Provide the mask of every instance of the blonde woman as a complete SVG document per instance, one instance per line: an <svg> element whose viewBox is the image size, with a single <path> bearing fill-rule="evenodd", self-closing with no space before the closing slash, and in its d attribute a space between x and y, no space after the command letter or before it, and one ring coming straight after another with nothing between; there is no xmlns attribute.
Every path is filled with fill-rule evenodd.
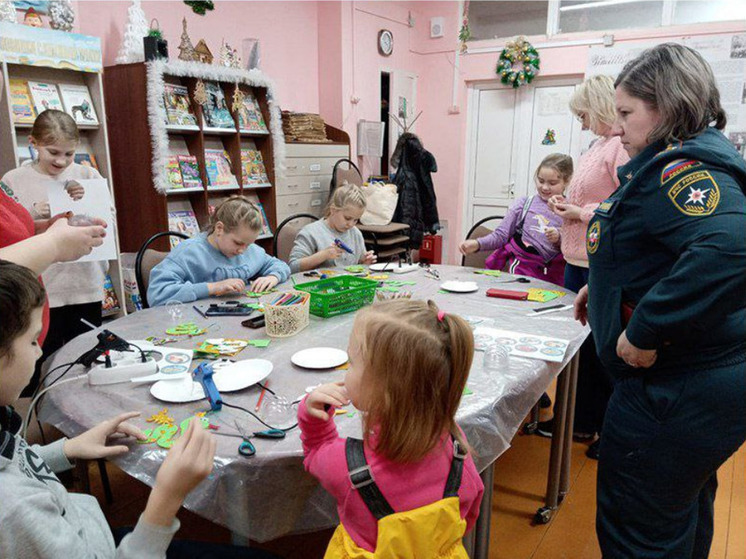
<svg viewBox="0 0 746 559"><path fill-rule="evenodd" d="M334 190L326 209L324 218L303 227L296 237L293 248L288 258L291 271L295 273L322 267L346 266L360 264L370 265L376 262L377 258L373 251L367 251L362 234L356 226L365 211L366 201L362 190L356 185L346 184Z"/></svg>
<svg viewBox="0 0 746 559"><path fill-rule="evenodd" d="M646 51L626 65L615 82L617 119L613 131L633 159L618 171L623 185L598 207L590 223L586 243L590 259L590 282L576 297L576 316L583 322L589 319L604 367L616 382L606 415L598 468L597 529L603 557L707 558L713 532L713 505L717 486L716 471L746 440L746 194L746 162L721 132L727 123L711 68L695 50L676 44L662 44Z"/></svg>
<svg viewBox="0 0 746 559"><path fill-rule="evenodd" d="M599 204L618 188L617 168L630 160L618 137L612 136L612 126L615 118L613 78L601 75L589 78L579 85L570 101L570 110L582 123L583 130L589 130L598 137L578 161L566 197L559 195L550 198L548 204L554 213L563 219L561 230L561 250L567 263L565 268L564 287L576 292L588 283L588 258L585 247L585 240L588 223ZM609 381L598 360L592 334L581 347L580 364L575 412L574 432L577 439L592 440L596 433L600 433L611 388ZM599 442L595 441L589 448L587 453L590 458L597 458ZM539 428L540 434L551 435L552 423L545 422Z"/></svg>
<svg viewBox="0 0 746 559"><path fill-rule="evenodd" d="M254 243L262 228L261 212L251 201L242 196L233 196L219 205L211 217L208 229L205 233L181 243L171 251L167 257L152 270L148 290L148 300L152 306L162 305L171 300L190 302L212 296L240 293L248 287L255 292L265 291L286 280L290 273L288 266L280 260L270 256L259 246Z"/></svg>

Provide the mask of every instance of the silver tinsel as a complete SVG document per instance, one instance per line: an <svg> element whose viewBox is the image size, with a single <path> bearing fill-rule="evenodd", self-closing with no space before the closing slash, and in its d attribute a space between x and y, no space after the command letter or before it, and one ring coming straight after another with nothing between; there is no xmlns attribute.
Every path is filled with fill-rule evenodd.
<svg viewBox="0 0 746 559"><path fill-rule="evenodd" d="M51 28L68 32L72 32L75 15L70 0L51 0L49 4L50 26Z"/></svg>
<svg viewBox="0 0 746 559"><path fill-rule="evenodd" d="M17 23L15 6L11 0L0 0L0 21L10 22L13 23Z"/></svg>

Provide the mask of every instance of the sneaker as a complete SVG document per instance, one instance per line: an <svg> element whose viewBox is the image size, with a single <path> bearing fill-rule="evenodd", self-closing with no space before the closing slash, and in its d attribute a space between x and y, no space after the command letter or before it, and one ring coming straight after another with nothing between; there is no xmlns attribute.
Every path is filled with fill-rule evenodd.
<svg viewBox="0 0 746 559"><path fill-rule="evenodd" d="M547 392L543 393L539 401L540 407L540 408L545 409L552 407L552 403L551 399L547 393L545 393Z"/></svg>
<svg viewBox="0 0 746 559"><path fill-rule="evenodd" d="M585 453L587 457L594 460L598 460L599 456L600 438L592 443L588 448Z"/></svg>

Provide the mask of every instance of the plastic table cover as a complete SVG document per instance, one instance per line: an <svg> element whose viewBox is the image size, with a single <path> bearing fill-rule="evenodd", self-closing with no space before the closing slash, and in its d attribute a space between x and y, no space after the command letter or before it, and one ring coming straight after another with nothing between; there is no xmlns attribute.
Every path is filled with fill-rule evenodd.
<svg viewBox="0 0 746 559"><path fill-rule="evenodd" d="M572 318L572 310L529 317L532 308L559 303L572 304L573 292L546 304L485 297L485 291L491 287L519 290L529 287L554 287L533 278L530 284L504 283L513 276L492 277L473 273L472 269L453 266L437 266L442 279L437 281L420 270L403 275L390 274L388 280L415 281L398 289L412 292L415 299L433 299L442 310L483 321L479 325L566 339L571 342L562 363L510 357L508 370L487 375L482 366L482 352L476 353L468 384L472 394L463 396L457 419L471 444L476 467L481 471L504 452L526 416L545 389L571 359L589 332ZM239 439L219 436L213 473L189 495L183 506L243 536L262 542L290 534L326 529L338 524L335 502L304 468L300 433L296 428L280 441L253 439L257 453L249 458L237 454ZM209 408L205 400L187 404L169 404L157 400L149 394L150 384L122 384L91 386L84 377L50 390L43 402L41 418L72 437L119 413L137 410L142 414L132 422L144 429L155 425L144 420L166 407L177 424L185 418ZM246 347L235 359L265 358L275 365L270 377L270 388L289 402L299 399L310 386L343 379L345 370L304 370L291 365L290 356L303 348L324 346L346 349L355 313L324 319L312 316L310 325L294 337L273 340L267 348ZM249 339L267 338L264 329L252 330L240 325L244 317L201 317L190 304L184 304L180 322L192 321L209 329L205 334L193 338L183 337L169 347L193 348L206 339L219 337ZM166 337L165 330L175 324L165 306L132 313L105 326L127 340L142 340L149 336ZM153 444L131 444L130 452L113 461L127 473L151 486L167 451ZM239 410L225 408L210 418L225 433L236 433L233 421L237 419L247 432L264 429L257 421ZM76 338L51 357L49 368L72 361L96 344L95 331ZM337 415L335 419L340 436L362 437L360 413ZM261 390L255 385L242 391L223 395L224 401L254 410ZM465 294L439 293L441 283L449 280L478 282L479 291ZM81 376L87 371L78 364L65 377ZM272 397L266 393L261 410L270 409ZM294 414L289 414L283 427L295 422ZM290 280L277 289L293 288ZM308 279L296 274L298 284Z"/></svg>

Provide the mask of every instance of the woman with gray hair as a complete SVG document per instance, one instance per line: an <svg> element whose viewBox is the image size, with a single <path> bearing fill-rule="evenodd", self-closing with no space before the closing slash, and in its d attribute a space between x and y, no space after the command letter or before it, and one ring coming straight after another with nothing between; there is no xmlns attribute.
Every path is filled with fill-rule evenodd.
<svg viewBox="0 0 746 559"><path fill-rule="evenodd" d="M717 469L746 441L746 163L721 132L727 123L711 68L695 50L676 44L663 44L646 51L627 64L615 82L617 118L613 130L633 159L618 170L622 186L596 209L585 240L590 262L589 285L579 292L575 305L576 318L591 323L600 359L615 381L604 424L597 484L597 531L604 558L707 558L712 538Z"/></svg>

